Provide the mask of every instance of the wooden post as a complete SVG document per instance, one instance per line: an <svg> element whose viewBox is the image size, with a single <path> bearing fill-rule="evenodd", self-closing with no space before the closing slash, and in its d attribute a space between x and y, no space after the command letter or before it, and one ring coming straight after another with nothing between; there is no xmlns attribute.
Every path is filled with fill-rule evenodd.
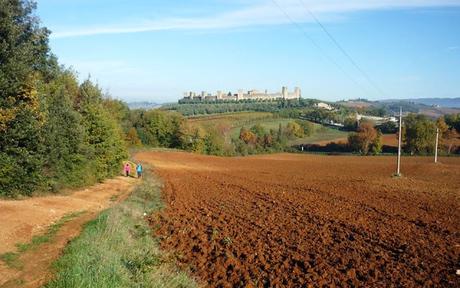
<svg viewBox="0 0 460 288"><path fill-rule="evenodd" d="M436 128L436 135L435 148L435 152L434 163L437 163L438 155L438 145L439 139L438 141L439 135L439 128Z"/></svg>
<svg viewBox="0 0 460 288"><path fill-rule="evenodd" d="M398 176L398 178L401 174L400 173L401 155L401 149L402 131L402 107L400 107L399 123L399 127L398 144L398 150L397 163L397 167L396 176Z"/></svg>

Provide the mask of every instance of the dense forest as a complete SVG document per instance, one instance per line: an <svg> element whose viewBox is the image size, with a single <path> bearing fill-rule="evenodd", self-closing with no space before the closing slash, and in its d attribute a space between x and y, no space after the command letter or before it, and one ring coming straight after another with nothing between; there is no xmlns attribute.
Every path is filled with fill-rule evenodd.
<svg viewBox="0 0 460 288"><path fill-rule="evenodd" d="M26 1L0 0L0 171L0 195L7 196L30 195L35 191L54 191L62 187L71 187L89 184L117 174L121 160L127 158L127 151L121 127L99 87L88 79L79 85L75 72L59 65L55 56L51 53L48 43L49 31L39 25L39 19L34 15L35 3Z"/></svg>

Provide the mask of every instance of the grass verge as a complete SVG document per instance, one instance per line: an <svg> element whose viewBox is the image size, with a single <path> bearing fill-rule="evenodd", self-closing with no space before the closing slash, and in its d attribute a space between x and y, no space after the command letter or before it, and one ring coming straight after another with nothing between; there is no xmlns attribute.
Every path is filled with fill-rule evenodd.
<svg viewBox="0 0 460 288"><path fill-rule="evenodd" d="M60 219L56 222L49 226L47 231L45 234L41 235L34 236L31 241L32 242L26 243L20 243L16 244L17 248L18 248L18 252L25 252L31 249L35 249L41 244L49 242L52 240L59 230L64 224L81 215L86 211L80 211L78 212L73 212L65 215Z"/></svg>
<svg viewBox="0 0 460 288"><path fill-rule="evenodd" d="M22 269L23 265L21 261L19 259L20 254L19 253L11 252L7 252L0 255L0 260L2 260L8 267L16 269Z"/></svg>
<svg viewBox="0 0 460 288"><path fill-rule="evenodd" d="M86 224L80 236L72 241L64 251L63 256L53 265L56 272L56 278L47 284L46 288L73 287L197 287L196 283L185 273L178 271L170 261L160 252L158 240L154 238L146 220L145 216L158 211L162 208L161 189L159 182L152 175L146 174L142 182L125 201L103 212L94 220Z"/></svg>
<svg viewBox="0 0 460 288"><path fill-rule="evenodd" d="M9 252L1 254L0 258L5 264L11 268L20 269L24 266L23 265L19 258L21 254L27 251L32 249L36 249L40 245L46 243L51 242L56 235L60 228L66 223L86 212L84 211L70 213L65 215L56 222L49 226L47 230L44 234L40 235L33 236L31 242L25 243L16 243L17 252Z"/></svg>

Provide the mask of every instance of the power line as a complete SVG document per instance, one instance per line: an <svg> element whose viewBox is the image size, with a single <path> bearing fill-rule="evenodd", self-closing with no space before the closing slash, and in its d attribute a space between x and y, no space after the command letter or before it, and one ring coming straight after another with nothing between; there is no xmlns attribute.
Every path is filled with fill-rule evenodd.
<svg viewBox="0 0 460 288"><path fill-rule="evenodd" d="M276 0L272 0L272 1L276 6L294 26L296 26L309 41L321 52L323 57L324 57L332 63L357 86L361 89L368 95L368 91L362 86L349 74L344 70L342 66L324 51L321 47L305 30L300 24L293 20L285 10L279 4Z"/></svg>
<svg viewBox="0 0 460 288"><path fill-rule="evenodd" d="M375 83L369 76L356 62L350 55L339 43L335 38L326 28L313 13L308 7L303 0L298 0L300 3L307 11L310 15L326 34L335 45L345 56L359 72L363 75L373 88L383 96L387 96L385 94Z"/></svg>

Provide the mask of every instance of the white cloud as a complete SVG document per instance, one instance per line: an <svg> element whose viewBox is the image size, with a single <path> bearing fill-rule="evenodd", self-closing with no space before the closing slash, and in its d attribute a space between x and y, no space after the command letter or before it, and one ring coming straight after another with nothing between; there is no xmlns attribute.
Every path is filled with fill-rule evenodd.
<svg viewBox="0 0 460 288"><path fill-rule="evenodd" d="M446 49L449 51L451 51L460 50L460 46L451 46Z"/></svg>
<svg viewBox="0 0 460 288"><path fill-rule="evenodd" d="M247 6L241 9L220 14L189 18L167 18L156 20L146 20L133 24L84 27L71 28L63 30L59 29L51 29L55 31L50 37L59 38L107 34L115 34L170 30L195 30L218 29L234 28L263 25L274 25L286 23L288 21L283 13L276 4L277 3L287 12L292 19L299 22L310 22L311 20L305 6L316 14L320 14L322 19L347 13L366 10L400 9L407 8L454 6L460 6L460 0L350 0L346 1L338 0L332 0L328 1L320 0L264 0L253 6Z"/></svg>

